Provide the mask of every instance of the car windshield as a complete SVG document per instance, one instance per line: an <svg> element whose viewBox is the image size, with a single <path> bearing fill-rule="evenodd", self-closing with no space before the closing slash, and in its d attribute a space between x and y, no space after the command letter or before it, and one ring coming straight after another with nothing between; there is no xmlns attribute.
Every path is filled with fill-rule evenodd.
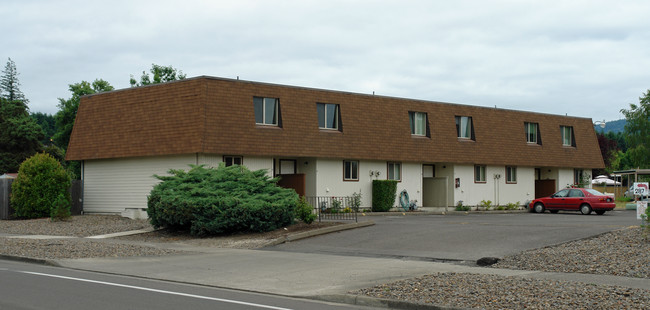
<svg viewBox="0 0 650 310"><path fill-rule="evenodd" d="M593 195L599 196L603 196L604 194L596 190L592 189L586 189L584 190Z"/></svg>

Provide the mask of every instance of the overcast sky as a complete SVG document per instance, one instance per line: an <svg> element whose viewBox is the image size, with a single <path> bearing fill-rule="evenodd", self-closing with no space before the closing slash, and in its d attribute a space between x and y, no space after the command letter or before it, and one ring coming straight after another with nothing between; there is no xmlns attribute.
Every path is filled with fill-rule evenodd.
<svg viewBox="0 0 650 310"><path fill-rule="evenodd" d="M203 75L291 85L437 101L586 117L596 120L614 120L623 118L619 111L633 103L650 87L650 1L545 0L541 1L254 1L161 1L70 1L4 0L0 6L0 62L2 70L9 56L16 64L22 91L30 101L31 112L56 113L58 98L70 98L69 84L102 78L118 89L128 87L131 73L137 78L154 63L173 66L191 77Z"/></svg>

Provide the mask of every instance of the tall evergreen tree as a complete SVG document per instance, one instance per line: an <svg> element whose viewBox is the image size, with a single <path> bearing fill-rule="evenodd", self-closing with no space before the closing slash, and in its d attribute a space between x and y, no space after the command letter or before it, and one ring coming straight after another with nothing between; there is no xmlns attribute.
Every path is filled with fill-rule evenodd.
<svg viewBox="0 0 650 310"><path fill-rule="evenodd" d="M55 120L54 115L41 112L33 112L29 114L41 127L43 129L45 136L43 140L41 140L42 144L46 145L50 144L56 131L55 124Z"/></svg>
<svg viewBox="0 0 650 310"><path fill-rule="evenodd" d="M23 94L20 89L20 83L18 79L18 74L15 63L11 58L9 58L5 68L2 72L2 76L0 79L0 94L6 99L10 101L22 101L26 109L27 106L27 100Z"/></svg>
<svg viewBox="0 0 650 310"><path fill-rule="evenodd" d="M13 172L17 172L21 163L34 154L42 150L42 145L40 141L45 137L42 128L29 115L23 101L16 100L12 101L5 98L0 97L0 173Z"/></svg>

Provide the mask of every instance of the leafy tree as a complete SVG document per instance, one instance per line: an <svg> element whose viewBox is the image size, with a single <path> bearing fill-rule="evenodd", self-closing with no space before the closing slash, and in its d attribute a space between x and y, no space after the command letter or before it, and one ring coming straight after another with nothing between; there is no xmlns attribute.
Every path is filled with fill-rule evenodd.
<svg viewBox="0 0 650 310"><path fill-rule="evenodd" d="M650 167L650 90L647 90L645 94L639 98L639 104L630 104L630 109L622 109L621 112L626 118L625 133L625 138L628 148L626 154L632 167Z"/></svg>
<svg viewBox="0 0 650 310"><path fill-rule="evenodd" d="M92 84L86 81L69 85L69 89L73 95L67 100L60 98L58 106L59 110L54 116L56 131L53 137L53 140L57 147L63 149L64 153L67 149L73 127L78 109L81 96L88 95L113 90L114 88L108 82L101 79L96 79ZM80 179L80 163L77 161L64 162L66 167L74 179Z"/></svg>
<svg viewBox="0 0 650 310"><path fill-rule="evenodd" d="M41 141L44 136L42 129L29 115L26 107L23 101L13 101L0 97L0 173L7 172L14 172L18 171L20 164L27 158L40 151L42 147Z"/></svg>
<svg viewBox="0 0 650 310"><path fill-rule="evenodd" d="M152 77L144 70L139 83L131 74L130 79L130 83L131 87L162 83L172 81L185 79L186 75L181 71L176 69L171 66L163 66L152 64L150 71L153 77Z"/></svg>
<svg viewBox="0 0 650 310"><path fill-rule="evenodd" d="M22 218L35 218L51 216L54 219L62 219L70 216L71 201L69 191L68 191L71 184L70 176L56 159L45 153L36 153L21 164L18 175L12 186L11 203L15 211L15 216Z"/></svg>
<svg viewBox="0 0 650 310"><path fill-rule="evenodd" d="M55 118L56 132L53 139L56 145L66 150L69 142L70 137L76 116L79 105L80 99L83 95L88 95L106 91L110 91L114 89L109 83L101 79L97 79L92 84L86 81L69 85L69 89L73 95L67 100L60 98L58 106L59 110L54 117Z"/></svg>
<svg viewBox="0 0 650 310"><path fill-rule="evenodd" d="M40 141L44 145L48 145L52 143L52 140L55 133L56 132L55 119L54 115L40 112L32 113L30 115L43 130L45 137Z"/></svg>
<svg viewBox="0 0 650 310"><path fill-rule="evenodd" d="M20 84L18 78L18 74L15 63L11 58L9 58L4 70L2 72L4 73L0 79L0 93L2 96L10 101L22 101L26 107L27 100L24 95L19 88Z"/></svg>

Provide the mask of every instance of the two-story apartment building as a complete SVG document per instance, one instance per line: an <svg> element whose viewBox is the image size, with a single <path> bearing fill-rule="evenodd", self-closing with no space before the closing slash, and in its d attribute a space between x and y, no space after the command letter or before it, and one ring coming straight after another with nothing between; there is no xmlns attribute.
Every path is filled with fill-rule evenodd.
<svg viewBox="0 0 650 310"><path fill-rule="evenodd" d="M81 160L85 212L121 212L126 209L145 209L148 192L157 181L152 175L163 174L170 169L188 169L189 163L216 166L221 162L244 165L251 169L266 169L270 175L281 175L283 186L290 186L305 196L348 196L356 192L362 194L362 207L370 208L372 179L398 179L398 193L405 188L420 207L452 207L460 200L466 205L476 205L482 200L490 200L495 204L525 202L590 177L591 169L604 167L591 119L519 111L272 84L203 76L169 83L119 90L82 97L66 156L67 160Z"/></svg>

